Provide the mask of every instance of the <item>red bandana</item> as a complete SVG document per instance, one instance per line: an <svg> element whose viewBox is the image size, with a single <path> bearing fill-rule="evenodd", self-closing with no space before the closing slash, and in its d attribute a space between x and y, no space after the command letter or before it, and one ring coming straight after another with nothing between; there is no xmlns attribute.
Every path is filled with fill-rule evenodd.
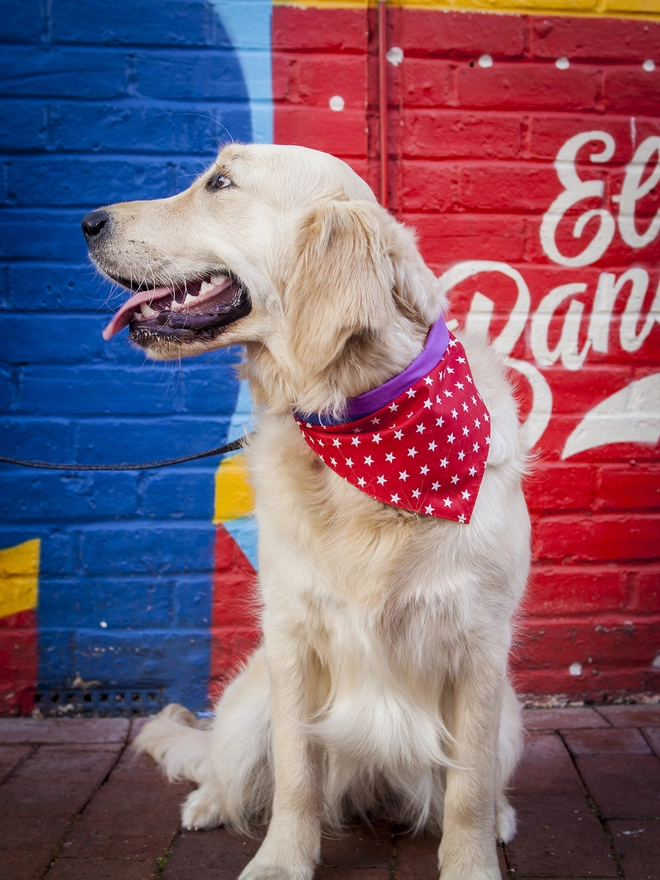
<svg viewBox="0 0 660 880"><path fill-rule="evenodd" d="M489 414L474 384L462 344L450 334L446 350L437 365L387 405L366 416L342 424L314 425L299 413L294 416L306 442L330 468L352 485L381 502L417 513L465 523L469 522L486 465L490 440Z"/></svg>

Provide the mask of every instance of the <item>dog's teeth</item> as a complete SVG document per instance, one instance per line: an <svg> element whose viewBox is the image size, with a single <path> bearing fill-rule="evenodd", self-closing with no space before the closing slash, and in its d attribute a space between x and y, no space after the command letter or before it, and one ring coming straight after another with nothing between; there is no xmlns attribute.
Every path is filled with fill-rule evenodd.
<svg viewBox="0 0 660 880"><path fill-rule="evenodd" d="M196 297L190 294L186 294L186 295L183 301L182 305L186 305L195 301Z"/></svg>
<svg viewBox="0 0 660 880"><path fill-rule="evenodd" d="M140 304L140 310L142 315L146 318L151 318L159 314L153 309L145 302Z"/></svg>
<svg viewBox="0 0 660 880"><path fill-rule="evenodd" d="M213 283L203 282L202 281L200 288L200 292L199 290L200 295L205 293L206 291L214 289L213 288ZM188 297L187 296L185 301L184 299L184 303L188 301Z"/></svg>
<svg viewBox="0 0 660 880"><path fill-rule="evenodd" d="M214 285L218 285L222 284L226 280L228 276L218 275L214 276L211 276L210 280L213 286Z"/></svg>

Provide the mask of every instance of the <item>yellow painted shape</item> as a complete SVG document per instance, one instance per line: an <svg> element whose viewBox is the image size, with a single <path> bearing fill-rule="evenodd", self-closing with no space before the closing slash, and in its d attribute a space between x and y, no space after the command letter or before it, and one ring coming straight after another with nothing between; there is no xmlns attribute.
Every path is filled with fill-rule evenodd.
<svg viewBox="0 0 660 880"><path fill-rule="evenodd" d="M601 17L637 17L651 19L660 18L660 0L386 0L388 6L434 10L474 11L521 14L559 15ZM377 5L377 0L273 0L273 5L327 9L364 8Z"/></svg>
<svg viewBox="0 0 660 880"><path fill-rule="evenodd" d="M40 551L40 539L33 539L16 546L0 550L0 618L35 608L37 607Z"/></svg>
<svg viewBox="0 0 660 880"><path fill-rule="evenodd" d="M240 518L249 515L254 510L254 494L248 478L248 474L245 462L244 454L240 453L222 460L215 476L215 499L214 522L216 524L225 520Z"/></svg>

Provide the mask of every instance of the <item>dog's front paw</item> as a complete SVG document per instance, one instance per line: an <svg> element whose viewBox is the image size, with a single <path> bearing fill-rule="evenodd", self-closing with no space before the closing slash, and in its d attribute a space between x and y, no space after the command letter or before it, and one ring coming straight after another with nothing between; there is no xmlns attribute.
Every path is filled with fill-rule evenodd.
<svg viewBox="0 0 660 880"><path fill-rule="evenodd" d="M223 824L223 819L217 794L211 786L204 785L186 797L182 811L182 824L185 830L208 830Z"/></svg>
<svg viewBox="0 0 660 880"><path fill-rule="evenodd" d="M253 859L239 876L238 880L312 880L313 874L313 867L306 869L294 869L282 865L261 863L263 862Z"/></svg>
<svg viewBox="0 0 660 880"><path fill-rule="evenodd" d="M496 832L497 840L504 843L509 843L515 835L517 826L516 817L516 813L513 807L505 799L498 803L496 811Z"/></svg>

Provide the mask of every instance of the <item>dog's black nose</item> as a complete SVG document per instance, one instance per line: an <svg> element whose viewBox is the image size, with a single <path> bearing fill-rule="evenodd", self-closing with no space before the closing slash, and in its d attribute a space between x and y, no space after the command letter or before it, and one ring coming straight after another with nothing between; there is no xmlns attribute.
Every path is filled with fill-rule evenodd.
<svg viewBox="0 0 660 880"><path fill-rule="evenodd" d="M104 210L97 210L86 214L81 223L82 230L88 242L98 237L109 224L110 216L108 212Z"/></svg>

